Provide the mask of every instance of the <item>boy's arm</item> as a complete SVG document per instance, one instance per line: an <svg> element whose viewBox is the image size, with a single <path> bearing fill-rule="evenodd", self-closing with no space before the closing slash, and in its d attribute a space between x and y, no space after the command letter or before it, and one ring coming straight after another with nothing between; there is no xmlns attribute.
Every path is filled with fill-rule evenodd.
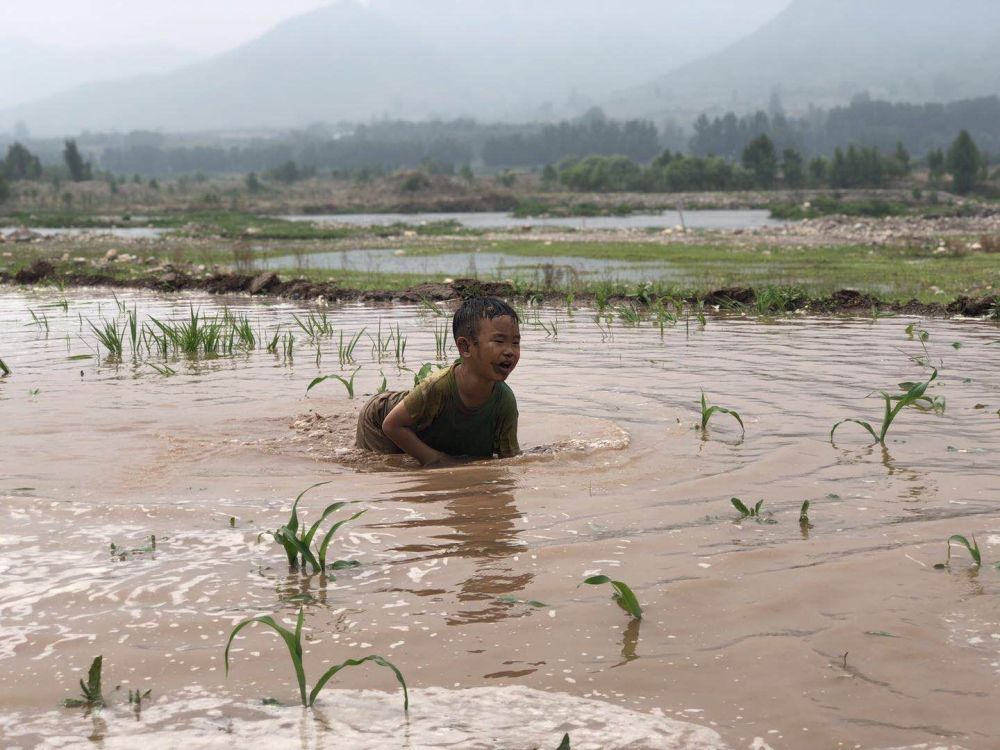
<svg viewBox="0 0 1000 750"><path fill-rule="evenodd" d="M387 415L383 421L382 426L384 434L388 437L402 450L417 460L421 465L425 466L448 463L450 457L430 447L419 438L413 428L414 421L405 407L404 402L400 401Z"/></svg>

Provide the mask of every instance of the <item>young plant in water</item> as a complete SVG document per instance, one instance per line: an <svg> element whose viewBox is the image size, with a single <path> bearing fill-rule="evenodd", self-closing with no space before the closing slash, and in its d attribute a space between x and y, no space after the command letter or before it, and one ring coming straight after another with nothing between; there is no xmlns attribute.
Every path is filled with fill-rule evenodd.
<svg viewBox="0 0 1000 750"><path fill-rule="evenodd" d="M300 607L294 632L288 630L277 623L272 616L259 616L247 619L236 625L230 634L224 653L226 676L229 672L229 653L233 640L243 628L253 623L260 623L274 630L282 639L288 649L294 669L303 707L312 707L324 686L343 668L351 666L358 666L366 662L371 662L392 670L403 690L404 696L404 712L408 710L408 691L403 675L397 667L381 656L371 655L357 659L349 659L328 669L307 694L306 678L303 663L302 631L304 610Z"/></svg>
<svg viewBox="0 0 1000 750"><path fill-rule="evenodd" d="M0 377L5 377L11 374L10 368L4 363L2 359L0 359Z"/></svg>
<svg viewBox="0 0 1000 750"><path fill-rule="evenodd" d="M949 537L947 541L947 554L945 563L940 563L933 566L937 569L945 569L950 563L950 559L952 547L952 543L955 542L965 547L968 551L976 567L981 567L982 560L980 548L973 535L971 544L964 535L955 534Z"/></svg>
<svg viewBox="0 0 1000 750"><path fill-rule="evenodd" d="M718 406L708 406L704 391L702 391L701 398L701 429L703 433L707 428L710 419L716 413L727 414L735 418L739 424L744 435L745 435L745 428L742 420L740 416L736 411Z"/></svg>
<svg viewBox="0 0 1000 750"><path fill-rule="evenodd" d="M367 510L362 510L349 517L334 524L321 539L315 553L312 548L313 541L317 534L320 526L328 516L347 505L353 501L342 501L331 504L324 509L319 519L307 531L304 526L300 529L297 507L302 497L311 490L330 483L326 481L312 485L298 495L293 505L289 522L270 534L284 548L290 566L297 569L303 569L308 562L314 573L324 573L327 568L327 555L329 546L335 534L343 525L360 517ZM328 566L335 570L359 566L356 561L337 560Z"/></svg>
<svg viewBox="0 0 1000 750"><path fill-rule="evenodd" d="M944 401L939 398L931 398L924 395L929 385L938 377L936 368L927 381L917 383L911 382L904 382L898 384L903 393L892 395L884 391L879 391L884 400L884 413L880 430L877 433L875 429L868 421L850 418L837 422L832 428L830 434L830 440L833 444L834 434L839 426L847 422L852 422L859 425L869 432L877 444L884 445L887 433L892 423L902 409L907 406L915 406L919 408L930 409L940 412L944 411Z"/></svg>
<svg viewBox="0 0 1000 750"><path fill-rule="evenodd" d="M343 377L335 374L317 377L311 381L307 388L306 394L315 386L329 379L335 379L342 383L347 390L350 399L354 399L354 385L355 375L363 368L359 367L351 373L349 380Z"/></svg>
<svg viewBox="0 0 1000 750"><path fill-rule="evenodd" d="M742 518L752 518L756 519L761 517L761 511L764 501L760 499L754 506L749 507L741 501L741 499L737 497L732 497L730 501L731 503L741 515Z"/></svg>
<svg viewBox="0 0 1000 750"><path fill-rule="evenodd" d="M636 619L641 619L642 613L640 605L636 596L627 584L621 581L613 580L604 575L597 575L586 578L581 584L596 585L609 584L613 587L614 591L613 595L616 602L632 617Z"/></svg>
<svg viewBox="0 0 1000 750"><path fill-rule="evenodd" d="M98 655L93 661L88 671L87 683L80 678L81 698L68 698L63 700L63 706L71 708L84 707L89 709L102 707L106 704L102 692L102 656Z"/></svg>
<svg viewBox="0 0 1000 750"><path fill-rule="evenodd" d="M354 362L353 353L356 346L361 337L366 330L363 328L345 343L342 330L340 333L340 338L338 348L339 361L341 366Z"/></svg>
<svg viewBox="0 0 1000 750"><path fill-rule="evenodd" d="M809 529L813 527L810 521L808 513L810 505L810 501L806 500L802 504L800 509L799 522L801 528L805 529Z"/></svg>

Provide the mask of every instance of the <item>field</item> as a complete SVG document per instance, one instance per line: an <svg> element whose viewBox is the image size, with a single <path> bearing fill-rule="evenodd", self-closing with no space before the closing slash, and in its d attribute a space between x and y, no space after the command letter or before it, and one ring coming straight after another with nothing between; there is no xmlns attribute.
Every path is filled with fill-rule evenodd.
<svg viewBox="0 0 1000 750"><path fill-rule="evenodd" d="M1000 421L995 354L1000 332L997 323L897 316L759 315L609 301L601 308L520 302L525 354L511 381L521 412L522 457L425 472L398 458L377 459L352 450L355 414L366 397L382 388L403 389L456 356L447 336L448 304L295 304L273 298L40 286L2 289L0 405L5 415L0 656L0 731L19 745L72 746L89 738L107 745L206 746L291 737L305 747L430 746L556 748L567 733L574 748L900 747L927 743L989 749L996 733L991 707L1000 629L992 603L1000 588L1000 521L995 506ZM866 421L878 436L884 423L882 389L902 404L880 442L852 419ZM334 673L323 686L324 670L369 655L380 657ZM233 628L262 615L286 630L287 643L266 623ZM87 674L101 655L102 685Z"/></svg>

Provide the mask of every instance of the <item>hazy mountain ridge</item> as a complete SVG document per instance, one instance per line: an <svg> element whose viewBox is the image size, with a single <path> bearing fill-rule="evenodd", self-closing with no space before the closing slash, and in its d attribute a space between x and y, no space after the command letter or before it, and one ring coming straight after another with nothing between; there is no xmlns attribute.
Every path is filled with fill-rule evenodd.
<svg viewBox="0 0 1000 750"><path fill-rule="evenodd" d="M945 7L935 0L796 0L764 26L722 51L686 65L645 85L612 98L609 109L616 113L651 114L660 111L676 111L679 105L691 113L705 109L733 109L741 111L765 106L772 92L778 91L785 105L802 109L806 104L826 105L839 103L864 90L874 97L900 101L940 101L1000 93L1000 4L992 0L954 0Z"/></svg>
<svg viewBox="0 0 1000 750"><path fill-rule="evenodd" d="M736 0L706 0L726 21L708 28L697 20L705 14L705 3L695 13L684 0L630 0L614 5L596 0L373 0L367 5L344 0L283 22L261 37L226 53L169 74L93 84L0 112L0 131L23 119L34 132L52 134L92 130L162 129L180 131L245 127L295 127L314 121L363 120L384 115L405 118L472 116L487 119L528 119L576 114L606 95L738 38L748 25L756 26L788 0L767 0L751 9Z"/></svg>
<svg viewBox="0 0 1000 750"><path fill-rule="evenodd" d="M197 60L198 54L165 45L146 45L140 48L126 45L98 49L70 50L48 46L17 37L0 39L0 70L5 71L3 83L0 87L0 108L16 106L21 103L90 82L121 77L126 70L134 74L165 72Z"/></svg>

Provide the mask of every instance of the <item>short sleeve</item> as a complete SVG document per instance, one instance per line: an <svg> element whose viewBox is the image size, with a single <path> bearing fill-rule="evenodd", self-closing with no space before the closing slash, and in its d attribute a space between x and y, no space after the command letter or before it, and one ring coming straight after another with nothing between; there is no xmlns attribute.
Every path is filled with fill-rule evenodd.
<svg viewBox="0 0 1000 750"><path fill-rule="evenodd" d="M444 408L448 385L448 376L449 370L445 369L427 378L413 388L403 400L405 409L413 421L415 430L419 431L427 428Z"/></svg>
<svg viewBox="0 0 1000 750"><path fill-rule="evenodd" d="M517 437L518 417L518 412L516 400L513 393L509 388L505 388L504 396L500 405L494 442L494 453L502 458L512 457L521 453Z"/></svg>

